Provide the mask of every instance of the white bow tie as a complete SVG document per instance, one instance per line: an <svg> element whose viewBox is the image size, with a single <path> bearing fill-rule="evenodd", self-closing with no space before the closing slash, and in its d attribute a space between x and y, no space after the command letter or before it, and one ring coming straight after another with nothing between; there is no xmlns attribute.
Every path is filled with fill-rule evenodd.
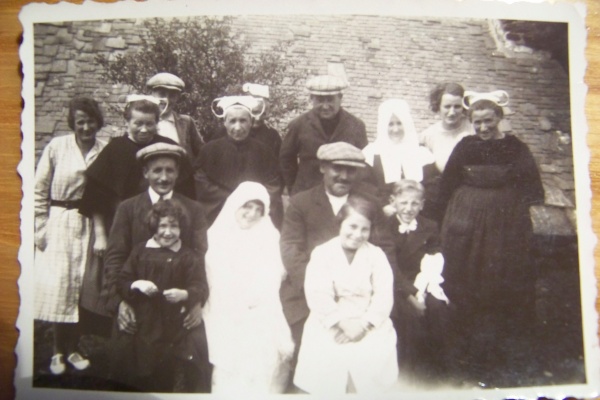
<svg viewBox="0 0 600 400"><path fill-rule="evenodd" d="M416 230L417 228L417 221L418 220L414 219L409 223L407 224L399 220L400 224L398 228L399 233L403 234L411 232Z"/></svg>

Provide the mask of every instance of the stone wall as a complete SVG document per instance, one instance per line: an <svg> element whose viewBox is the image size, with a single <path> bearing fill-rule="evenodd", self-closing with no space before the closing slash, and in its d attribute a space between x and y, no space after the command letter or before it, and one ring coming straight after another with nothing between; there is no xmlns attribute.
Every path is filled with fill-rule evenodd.
<svg viewBox="0 0 600 400"><path fill-rule="evenodd" d="M384 16L237 16L233 22L234 40L248 40L252 45L248 53L254 54L269 50L278 40L289 40L285 56L292 59L300 72L306 76L326 73L330 70L344 71L350 85L344 96L344 107L364 120L370 137L375 134L377 106L388 98L405 98L411 106L417 129L423 130L437 119L428 109L428 92L436 82L449 80L459 82L468 89L480 91L505 89L511 96L504 127L528 144L539 165L546 190L546 206L534 210L537 231L562 235L574 234L572 223L574 219L574 190L572 156L568 136L571 132L568 76L558 64L544 53L531 51L517 52L500 39L498 24L485 20L445 19L410 19ZM130 92L129 88L101 81L101 67L93 61L97 53L110 57L138 50L145 31L143 20L106 20L40 24L35 25L36 121L36 151L38 155L52 137L70 132L66 122L68 100L77 94L91 95L101 102L106 116L106 125L100 135L115 136L122 134L123 121L119 109L119 97ZM297 110L298 114L308 109L308 96L302 87L290 88L307 100L305 109ZM283 133L287 120L279 127Z"/></svg>

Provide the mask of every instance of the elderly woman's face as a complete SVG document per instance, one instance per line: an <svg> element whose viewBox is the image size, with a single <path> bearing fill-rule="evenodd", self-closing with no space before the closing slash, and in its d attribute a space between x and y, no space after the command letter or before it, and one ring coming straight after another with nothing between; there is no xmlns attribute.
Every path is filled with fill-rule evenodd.
<svg viewBox="0 0 600 400"><path fill-rule="evenodd" d="M258 223L264 214L264 207L261 201L247 201L242 207L241 207L236 211L235 216L236 221L238 225L241 229L248 229L252 227Z"/></svg>
<svg viewBox="0 0 600 400"><path fill-rule="evenodd" d="M476 134L483 140L488 140L499 139L503 137L503 134L499 131L498 126L501 119L500 118L493 109L474 110L471 115L471 121Z"/></svg>
<svg viewBox="0 0 600 400"><path fill-rule="evenodd" d="M128 132L132 140L136 142L136 143L145 144L151 141L153 137L157 134L157 125L156 116L151 113L144 113L134 109L131 113L131 117L127 122L127 126Z"/></svg>
<svg viewBox="0 0 600 400"><path fill-rule="evenodd" d="M371 223L369 219L354 211L350 211L349 215L343 220L340 226L340 237L342 246L344 249L353 251L356 250L368 240L371 228Z"/></svg>
<svg viewBox="0 0 600 400"><path fill-rule="evenodd" d="M399 143L403 140L404 136L404 128L401 121L396 115L392 114L392 115L388 124L388 135L390 140L394 143Z"/></svg>
<svg viewBox="0 0 600 400"><path fill-rule="evenodd" d="M96 135L99 129L98 123L96 119L92 118L85 112L80 110L76 110L74 114L73 120L74 124L74 131L76 138L77 142L83 144L94 144Z"/></svg>
<svg viewBox="0 0 600 400"><path fill-rule="evenodd" d="M446 93L442 95L440 106L440 114L444 126L451 129L457 127L461 124L465 117L463 108L462 103L462 97Z"/></svg>
<svg viewBox="0 0 600 400"><path fill-rule="evenodd" d="M247 138L250 132L252 125L252 119L248 111L244 109L240 108L232 108L226 112L224 123L227 133L231 138L237 141L243 140Z"/></svg>

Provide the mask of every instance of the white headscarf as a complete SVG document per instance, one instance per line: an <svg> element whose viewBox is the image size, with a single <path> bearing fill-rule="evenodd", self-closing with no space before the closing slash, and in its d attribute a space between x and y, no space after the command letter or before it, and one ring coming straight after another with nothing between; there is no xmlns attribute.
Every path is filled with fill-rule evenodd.
<svg viewBox="0 0 600 400"><path fill-rule="evenodd" d="M209 287L209 299L204 309L210 359L214 365L225 366L240 364L239 355L233 349L244 345L236 342L240 329L245 331L247 335L264 335L264 329L274 337L269 340L269 348L287 354L293 352L293 344L285 318L282 311L279 296L279 288L285 273L279 250L279 233L273 225L268 214L270 202L268 193L264 186L255 182L242 182L227 199L223 208L208 232L208 250L206 254L206 270ZM236 221L235 214L243 205L252 200L260 200L264 205L264 215L256 224L247 229L242 229ZM254 341L265 347L264 339ZM257 360L245 360L250 363Z"/></svg>
<svg viewBox="0 0 600 400"><path fill-rule="evenodd" d="M270 199L269 194L264 186L256 182L247 181L240 184L231 194L227 199L222 209L214 222L208 231L209 248L210 246L211 237L216 242L221 242L222 238L215 238L214 235L225 233L234 229L240 229L235 218L236 211L249 201L253 200L257 200L263 203L264 207L264 212L263 217L257 225L261 225L266 222L267 224L270 220L264 217L269 215ZM256 226L249 228L251 229L257 228Z"/></svg>
<svg viewBox="0 0 600 400"><path fill-rule="evenodd" d="M423 166L433 162L433 155L425 148L419 145L419 141L408 103L400 99L389 99L380 105L378 113L377 136L374 142L365 147L363 152L369 165L373 166L375 155L380 155L382 164L385 182L389 183L398 182L401 178L414 180L420 182L423 178ZM395 143L389 138L388 129L390 120L393 115L397 117L402 124L404 135L400 143Z"/></svg>
<svg viewBox="0 0 600 400"><path fill-rule="evenodd" d="M242 276L247 274L254 276L264 274L276 276L274 282L280 282L285 270L282 263L279 248L279 233L274 226L269 216L270 201L268 192L263 185L255 182L242 182L227 199L224 206L207 233L208 239L208 250L206 256L206 265L209 282L223 272L228 275L233 272ZM253 200L258 200L264 204L264 215L255 225L247 229L243 229L239 226L235 216L236 211L246 203Z"/></svg>

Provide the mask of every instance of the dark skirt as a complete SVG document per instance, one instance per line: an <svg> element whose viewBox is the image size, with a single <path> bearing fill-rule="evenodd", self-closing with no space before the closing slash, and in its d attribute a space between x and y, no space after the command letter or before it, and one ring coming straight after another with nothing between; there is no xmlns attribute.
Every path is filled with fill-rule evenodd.
<svg viewBox="0 0 600 400"><path fill-rule="evenodd" d="M447 208L442 228L442 244L445 261L443 289L453 304L452 331L453 372L462 380L478 382L492 381L497 372L510 368L511 358L517 353L516 344L524 343L527 331L533 328L535 320L535 270L530 260L529 248L532 235L532 227L528 207L522 202L518 192L508 186L494 187L479 187L463 185L455 191Z"/></svg>

